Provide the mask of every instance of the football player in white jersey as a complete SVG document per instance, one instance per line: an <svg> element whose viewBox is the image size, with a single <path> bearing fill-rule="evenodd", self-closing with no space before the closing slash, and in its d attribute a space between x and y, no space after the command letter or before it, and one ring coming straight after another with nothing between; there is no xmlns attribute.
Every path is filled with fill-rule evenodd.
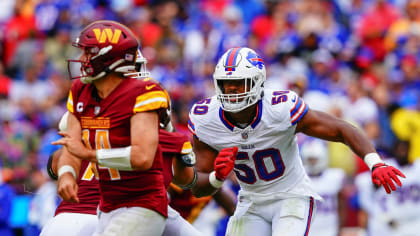
<svg viewBox="0 0 420 236"><path fill-rule="evenodd" d="M317 201L316 217L314 218L309 235L316 236L335 236L339 235L339 230L344 220L345 212L345 201L341 191L343 188L346 175L342 169L336 168L328 168L329 155L326 143L318 139L311 139L304 142L301 147L301 154L304 167L312 182L314 188L323 199L323 201Z"/></svg>
<svg viewBox="0 0 420 236"><path fill-rule="evenodd" d="M197 158L197 168L200 172L197 183L192 190L197 197L213 194L233 170L241 186L236 211L229 221L226 235L253 235L308 235L315 205L315 200L322 199L312 188L299 156L296 133L301 132L308 135L347 144L358 156L363 157L366 163L372 171L372 179L375 183L384 187L386 191L396 190L395 183L400 186L398 176L404 176L399 170L385 164L381 159L370 142L358 129L344 121L340 120L325 113L309 109L304 102L295 92L264 88L266 77L266 69L263 61L252 48L231 48L219 59L213 76L217 95L198 102L190 109L189 127L193 135L193 148Z"/></svg>
<svg viewBox="0 0 420 236"><path fill-rule="evenodd" d="M356 185L358 188L360 205L365 214L367 214L367 227L368 235L395 236L410 236L419 235L420 217L420 159L412 163L408 163L408 154L409 146L408 142L402 141L398 141L394 147L394 152L395 160L389 160L389 163L393 163L401 169L405 174L406 178L402 180L403 186L390 196L388 196L374 187L371 183L368 182L368 177L366 173L361 174L356 177Z"/></svg>

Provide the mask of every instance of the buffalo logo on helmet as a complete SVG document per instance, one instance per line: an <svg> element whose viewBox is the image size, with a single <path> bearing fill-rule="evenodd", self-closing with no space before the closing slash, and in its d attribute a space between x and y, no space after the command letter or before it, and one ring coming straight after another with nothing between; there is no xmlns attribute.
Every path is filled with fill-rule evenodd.
<svg viewBox="0 0 420 236"><path fill-rule="evenodd" d="M264 63L261 57L255 53L254 53L250 51L249 53L248 51L248 54L246 58L251 64L259 68L259 69L263 69L264 65Z"/></svg>
<svg viewBox="0 0 420 236"><path fill-rule="evenodd" d="M100 43L104 43L108 40L109 42L113 44L117 44L121 35L121 32L123 32L119 29L115 29L114 32L110 28L106 28L102 30L98 28L94 28L93 31L98 42Z"/></svg>

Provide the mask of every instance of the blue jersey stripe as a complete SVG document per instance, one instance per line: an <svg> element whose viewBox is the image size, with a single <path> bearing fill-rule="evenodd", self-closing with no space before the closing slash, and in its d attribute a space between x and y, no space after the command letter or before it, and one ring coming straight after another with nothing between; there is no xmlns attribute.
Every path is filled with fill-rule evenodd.
<svg viewBox="0 0 420 236"><path fill-rule="evenodd" d="M219 117L222 122L228 129L232 131L234 130L234 126L228 121L226 120L224 116L224 112L222 108L219 108Z"/></svg>
<svg viewBox="0 0 420 236"><path fill-rule="evenodd" d="M298 111L302 104L302 101L300 97L299 97L297 102L294 108L292 108L292 110L290 112L290 117L293 117Z"/></svg>
<svg viewBox="0 0 420 236"><path fill-rule="evenodd" d="M262 111L263 107L262 99L258 102L257 107L257 114L254 120L251 124L251 127L254 128L258 125L261 120L262 115Z"/></svg>

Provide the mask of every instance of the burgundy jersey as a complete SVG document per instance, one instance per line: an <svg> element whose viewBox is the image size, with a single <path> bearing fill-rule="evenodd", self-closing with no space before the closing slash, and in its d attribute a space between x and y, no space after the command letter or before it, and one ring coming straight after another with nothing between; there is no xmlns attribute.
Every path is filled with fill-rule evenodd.
<svg viewBox="0 0 420 236"><path fill-rule="evenodd" d="M165 109L169 106L169 98L160 86L152 82L139 80L132 78L125 78L111 94L103 100L98 97L96 88L91 84L83 84L80 80L76 80L72 85L67 104L68 110L76 116L81 125L84 144L93 149L126 147L131 145L130 138L130 120L134 113ZM104 212L109 212L117 208L138 206L157 211L167 217L167 199L162 170L162 155L159 147L152 166L148 171L123 171L105 167L97 164L95 170L99 175L100 196L99 209Z"/></svg>
<svg viewBox="0 0 420 236"><path fill-rule="evenodd" d="M94 176L94 170L92 167L96 164L83 160L82 162L78 180L77 179L78 189L78 193L79 203L75 203L64 201L60 203L56 210L55 215L62 213L74 213L89 214L96 215L97 211L97 207L99 202L99 197L98 180Z"/></svg>
<svg viewBox="0 0 420 236"><path fill-rule="evenodd" d="M188 138L185 134L173 132L169 132L161 129L159 132L159 144L162 149L164 166L163 164L163 171L165 187L167 188L172 180L173 176L172 167L172 158L178 155L183 155L192 152L192 146Z"/></svg>
<svg viewBox="0 0 420 236"><path fill-rule="evenodd" d="M55 215L62 213L72 213L91 214L96 215L99 202L99 196L98 181L94 175L96 168L94 163L86 161L82 161L82 165L77 183L79 187L78 192L79 203L75 203L64 201L61 202L57 208ZM172 160L175 155L186 154L192 151L192 146L185 134L177 133L173 133L163 130L159 130L159 144L161 145L163 157L163 170L165 187L168 187L173 177L172 168Z"/></svg>

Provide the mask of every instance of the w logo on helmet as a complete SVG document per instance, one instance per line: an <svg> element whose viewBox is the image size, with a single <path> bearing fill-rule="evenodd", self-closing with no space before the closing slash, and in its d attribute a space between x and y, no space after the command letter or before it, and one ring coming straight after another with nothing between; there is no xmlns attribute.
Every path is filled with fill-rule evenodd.
<svg viewBox="0 0 420 236"><path fill-rule="evenodd" d="M251 64L259 68L259 69L263 69L264 65L264 63L261 57L255 53L251 52L248 52L248 54L246 58Z"/></svg>
<svg viewBox="0 0 420 236"><path fill-rule="evenodd" d="M118 43L121 34L121 30L119 29L115 29L113 33L110 28L106 28L101 31L101 29L97 28L93 29L93 30L95 34L96 38L99 43L104 43L108 40L110 43L114 44Z"/></svg>

